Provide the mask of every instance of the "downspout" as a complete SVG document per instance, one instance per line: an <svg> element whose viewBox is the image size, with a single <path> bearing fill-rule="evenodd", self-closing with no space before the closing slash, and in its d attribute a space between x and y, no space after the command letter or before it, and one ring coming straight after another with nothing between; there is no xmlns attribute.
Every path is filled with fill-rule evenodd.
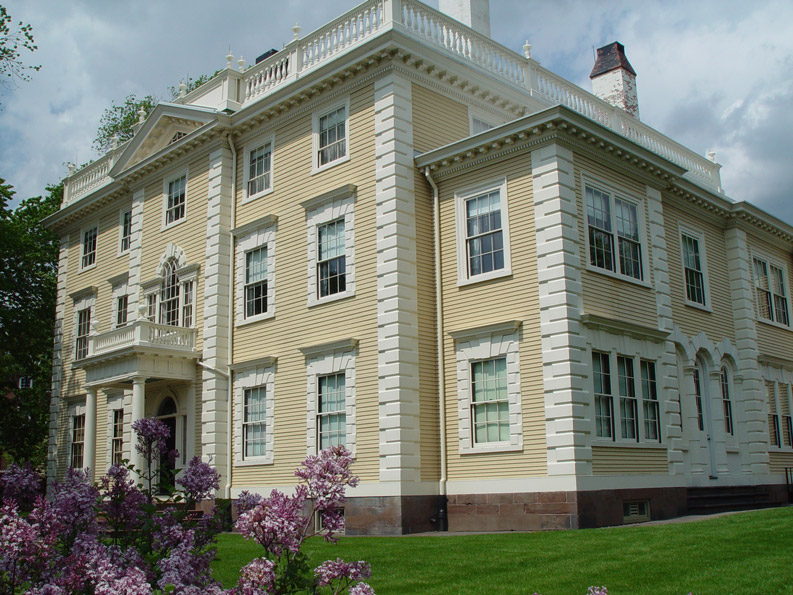
<svg viewBox="0 0 793 595"><path fill-rule="evenodd" d="M229 255L230 261L229 266L228 313L228 364L229 368L227 392L227 448L228 466L227 481L223 491L223 497L229 500L231 493L233 459L232 450L232 438L233 434L232 421L232 408L233 380L231 370L233 359L234 304L233 299L235 268L234 236L229 232ZM231 131L227 132L226 138L232 153L231 207L230 224L230 231L236 226L236 189L237 167L237 153Z"/></svg>
<svg viewBox="0 0 793 595"><path fill-rule="evenodd" d="M443 312L443 300L441 264L440 209L438 188L431 176L429 167L425 167L424 174L433 191L433 225L435 273L436 329L436 338L438 369L439 421L440 465L438 521L438 530L443 532L448 531L448 525L447 470L447 464L446 449L447 445L446 428L445 372L444 353Z"/></svg>

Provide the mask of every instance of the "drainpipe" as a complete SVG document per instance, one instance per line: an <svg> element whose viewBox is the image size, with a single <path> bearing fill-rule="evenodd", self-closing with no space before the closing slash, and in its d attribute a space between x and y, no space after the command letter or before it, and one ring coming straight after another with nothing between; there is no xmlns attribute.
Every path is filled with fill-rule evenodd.
<svg viewBox="0 0 793 595"><path fill-rule="evenodd" d="M433 205L434 211L433 224L435 271L436 329L436 337L438 373L439 417L440 465L438 516L438 530L442 532L448 531L448 517L447 513L448 501L446 490L447 486L446 429L445 374L443 320L443 299L441 268L440 229L440 215L439 192L438 188L431 176L429 167L425 167L424 174L433 191Z"/></svg>
<svg viewBox="0 0 793 595"><path fill-rule="evenodd" d="M235 265L234 237L230 232L229 237L229 276L228 305L229 303L228 330L228 363L229 369L227 395L227 448L228 466L227 481L223 491L223 498L230 499L232 480L232 468L233 464L232 445L233 428L231 423L232 419L232 406L233 380L230 367L233 360L233 343L234 321L233 293L234 289ZM234 229L236 222L236 189L237 167L237 153L231 132L228 132L226 137L232 154L231 212L230 221L230 229Z"/></svg>

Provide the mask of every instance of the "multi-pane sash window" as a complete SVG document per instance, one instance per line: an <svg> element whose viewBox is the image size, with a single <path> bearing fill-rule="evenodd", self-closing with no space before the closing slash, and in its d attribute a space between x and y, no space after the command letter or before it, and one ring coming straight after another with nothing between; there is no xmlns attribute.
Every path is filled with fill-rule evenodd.
<svg viewBox="0 0 793 595"><path fill-rule="evenodd" d="M695 367L693 371L693 376L695 395L695 401L697 413L697 418L698 428L700 431L704 431L704 422L702 392L701 376L699 367Z"/></svg>
<svg viewBox="0 0 793 595"><path fill-rule="evenodd" d="M487 360L472 362L471 367L471 382L473 434L475 444L510 441L510 433L508 390L506 357L499 357Z"/></svg>
<svg viewBox="0 0 793 595"><path fill-rule="evenodd" d="M633 365L633 360L622 356L617 356L620 404L621 437L624 439L638 440L638 416Z"/></svg>
<svg viewBox="0 0 793 595"><path fill-rule="evenodd" d="M586 197L589 255L590 265L607 270L635 279L643 280L642 253L640 232L639 211L637 205L609 194L593 187L587 186L585 190ZM616 236L618 258L615 255L615 230Z"/></svg>
<svg viewBox="0 0 793 595"><path fill-rule="evenodd" d="M116 327L122 327L126 326L128 319L128 295L117 296L116 305Z"/></svg>
<svg viewBox="0 0 793 595"><path fill-rule="evenodd" d="M165 264L163 281L160 296L160 324L179 326L179 321L180 284L179 278L176 272L176 264L173 260Z"/></svg>
<svg viewBox="0 0 793 595"><path fill-rule="evenodd" d="M147 294L147 306L146 315L147 319L151 322L156 322L157 306L157 293Z"/></svg>
<svg viewBox="0 0 793 595"><path fill-rule="evenodd" d="M266 387L262 386L244 390L243 438L243 458L266 456Z"/></svg>
<svg viewBox="0 0 793 595"><path fill-rule="evenodd" d="M613 400L611 386L610 357L608 353L597 352L593 352L593 366L595 409L596 437L614 439L613 422Z"/></svg>
<svg viewBox="0 0 793 595"><path fill-rule="evenodd" d="M251 197L271 187L271 165L272 147L270 142L251 151L249 159L248 196Z"/></svg>
<svg viewBox="0 0 793 595"><path fill-rule="evenodd" d="M504 243L501 213L500 192L498 190L470 198L465 201L466 231L466 243L469 277L497 270L503 269L505 264L504 253Z"/></svg>
<svg viewBox="0 0 793 595"><path fill-rule="evenodd" d="M170 224L184 218L185 214L186 192L186 176L183 176L168 183L168 189L166 211L166 225Z"/></svg>
<svg viewBox="0 0 793 595"><path fill-rule="evenodd" d="M111 459L113 465L121 465L123 457L123 423L124 413L122 409L115 409L113 412L111 450Z"/></svg>
<svg viewBox="0 0 793 595"><path fill-rule="evenodd" d="M780 428L779 417L776 405L775 384L773 381L765 381L768 404L769 439L771 446L781 446L780 433Z"/></svg>
<svg viewBox="0 0 793 595"><path fill-rule="evenodd" d="M346 156L347 147L346 142L346 107L342 106L326 114L319 117L318 128L318 165L322 166Z"/></svg>
<svg viewBox="0 0 793 595"><path fill-rule="evenodd" d="M77 327L75 335L75 359L82 359L88 356L91 318L91 307L77 311Z"/></svg>
<svg viewBox="0 0 793 595"><path fill-rule="evenodd" d="M317 226L317 263L318 297L320 298L339 293L343 293L346 289L345 228L344 218L325 224Z"/></svg>
<svg viewBox="0 0 793 595"><path fill-rule="evenodd" d="M793 426L791 422L791 411L790 404L789 385L780 383L777 386L777 394L780 416L782 424L781 433L781 445L787 447L793 446L793 437L791 434L791 426Z"/></svg>
<svg viewBox="0 0 793 595"><path fill-rule="evenodd" d="M84 451L85 429L85 414L72 416L72 434L70 458L70 467L77 469L82 469L84 465Z"/></svg>
<svg viewBox="0 0 793 595"><path fill-rule="evenodd" d="M783 269L758 258L753 259L758 316L763 319L778 323L786 326L790 326L790 320L785 279L785 275Z"/></svg>
<svg viewBox="0 0 793 595"><path fill-rule="evenodd" d="M120 252L124 253L130 250L132 230L132 217L131 211L127 211L122 214L120 247Z"/></svg>
<svg viewBox="0 0 793 595"><path fill-rule="evenodd" d="M98 230L96 226L83 232L82 254L81 265L83 269L94 265L96 261L97 240Z"/></svg>
<svg viewBox="0 0 793 595"><path fill-rule="evenodd" d="M641 380L644 418L644 436L646 440L653 440L660 441L660 425L659 406L657 394L656 373L655 363L651 361L641 360Z"/></svg>
<svg viewBox="0 0 793 595"><path fill-rule="evenodd" d="M267 258L268 256L266 247L261 247L245 253L245 284L244 288L245 302L245 317L247 318L267 312L267 295L268 291L267 282L268 271L267 266Z"/></svg>
<svg viewBox="0 0 793 595"><path fill-rule="evenodd" d="M699 238L683 233L682 235L683 257L683 261L685 276L686 296L688 301L706 306L704 277L702 264Z"/></svg>
<svg viewBox="0 0 793 595"><path fill-rule="evenodd" d="M318 377L318 395L317 426L318 448L321 450L331 446L346 445L346 397L345 372Z"/></svg>
<svg viewBox="0 0 793 595"><path fill-rule="evenodd" d="M182 325L185 327L191 327L193 323L193 281L187 281L182 283L182 292L183 296L182 303Z"/></svg>
<svg viewBox="0 0 793 595"><path fill-rule="evenodd" d="M734 429L732 411L732 405L730 396L729 375L728 371L726 367L721 367L720 380L722 397L725 431L729 435L734 435Z"/></svg>

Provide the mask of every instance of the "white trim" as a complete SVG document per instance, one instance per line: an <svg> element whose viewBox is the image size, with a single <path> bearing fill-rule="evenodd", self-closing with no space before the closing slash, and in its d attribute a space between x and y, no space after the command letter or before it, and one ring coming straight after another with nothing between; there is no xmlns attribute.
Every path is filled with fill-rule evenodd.
<svg viewBox="0 0 793 595"><path fill-rule="evenodd" d="M81 227L80 232L79 244L80 248L80 254L78 272L80 273L84 271L91 270L97 266L98 261L99 227L99 221L93 221ZM94 260L92 264L85 266L83 264L86 255L85 250L85 233L93 229L96 231L94 251Z"/></svg>
<svg viewBox="0 0 793 595"><path fill-rule="evenodd" d="M254 365L234 372L234 414L235 418L234 433L234 461L236 466L246 466L272 464L274 460L274 426L275 414L274 410L275 396L275 361L271 360L265 365ZM264 387L266 392L265 397L265 456L245 457L243 443L244 390L258 387Z"/></svg>
<svg viewBox="0 0 793 595"><path fill-rule="evenodd" d="M339 164L350 160L350 99L348 95L345 99L336 103L324 106L314 111L312 115L312 175L320 172ZM319 165L319 122L320 118L342 107L345 108L345 155L323 165Z"/></svg>
<svg viewBox="0 0 793 595"><path fill-rule="evenodd" d="M345 395L346 447L355 457L356 451L356 402L355 379L355 361L357 353L357 347L342 349L331 349L324 353L306 357L306 441L307 455L317 454L317 413L318 385L317 378L321 376L344 372L345 376Z"/></svg>
<svg viewBox="0 0 793 595"><path fill-rule="evenodd" d="M709 280L706 251L706 245L704 232L693 228L683 223L678 223L678 232L680 251L680 260L682 276L683 298L684 303L689 306L706 311L712 312L712 306L711 297L709 289ZM688 297L686 277L685 250L683 239L684 234L698 241L701 272L703 276L703 295L705 302L704 304L692 301Z"/></svg>
<svg viewBox="0 0 793 595"><path fill-rule="evenodd" d="M161 232L172 228L187 220L188 212L188 202L190 182L189 173L189 169L186 165L184 168L175 171L171 174L163 177L162 205ZM183 216L167 224L167 219L169 188L169 184L178 180L183 177L185 178L185 187L184 212Z"/></svg>
<svg viewBox="0 0 793 595"><path fill-rule="evenodd" d="M79 312L86 309L90 309L89 322L89 337L92 335L96 325L96 292L92 292L77 299L73 299L72 310L73 314L72 335L72 344L71 348L72 358L72 362L77 361L77 350L78 324ZM90 349L90 337L89 339L89 350L87 355L91 356Z"/></svg>
<svg viewBox="0 0 793 595"><path fill-rule="evenodd" d="M274 147L275 143L273 133L266 136L260 136L247 141L244 152L243 169L243 196L242 205L273 192L274 188ZM269 185L263 190L252 195L248 194L248 184L250 180L250 153L261 148L268 144L270 145L270 154Z"/></svg>
<svg viewBox="0 0 793 595"><path fill-rule="evenodd" d="M110 327L112 329L119 328L117 323L118 319L118 299L124 296L127 296L127 313L125 326L129 324L133 320L130 314L130 304L128 287L128 283L125 281L112 286L112 292L111 316Z"/></svg>
<svg viewBox="0 0 793 595"><path fill-rule="evenodd" d="M314 204L306 210L307 236L307 294L308 307L349 297L355 295L354 207L356 196L354 192L350 194L340 196L334 195L329 196L328 201L318 204ZM321 225L344 218L345 260L345 291L336 293L320 298L318 294L317 265L318 249L317 228Z"/></svg>
<svg viewBox="0 0 793 595"><path fill-rule="evenodd" d="M455 192L455 212L457 236L457 264L458 278L457 285L462 286L512 275L511 267L507 183L507 179L503 178ZM466 218L466 201L497 190L499 194L501 225L504 257L504 268L469 276L469 265L467 245L468 244Z"/></svg>
<svg viewBox="0 0 793 595"><path fill-rule="evenodd" d="M133 223L132 214L132 206L130 205L119 210L119 227L118 250L118 256L129 255L131 251L132 241L132 227ZM130 227L129 244L126 249L122 249L123 239L124 241L124 216L128 213L130 216Z"/></svg>
<svg viewBox="0 0 793 595"><path fill-rule="evenodd" d="M649 242L647 236L647 227L645 203L642 198L595 178L590 174L581 172L581 207L583 231L583 241L585 249L585 267L589 271L645 287L651 287L650 279ZM613 251L612 255L615 269L614 271L592 265L590 257L589 227L587 209L586 190L587 186L609 195L609 201L613 243ZM620 263L618 239L618 233L616 225L615 198L633 205L637 208L637 222L641 252L642 279L638 279L620 272Z"/></svg>
<svg viewBox="0 0 793 595"><path fill-rule="evenodd" d="M457 369L458 437L459 454L467 454L510 451L520 451L523 447L519 349L520 329L509 332L485 332L477 336L469 335L455 342ZM471 367L474 362L506 357L507 388L509 431L509 441L491 442L478 444L474 442L471 400Z"/></svg>
<svg viewBox="0 0 793 595"><path fill-rule="evenodd" d="M497 121L501 118L496 118L493 114L489 113L482 109L474 106L468 106L469 134L472 135L478 134L487 130L494 128L503 122ZM479 131L475 131L475 120L478 120L480 123L488 126L488 128Z"/></svg>
<svg viewBox="0 0 793 595"><path fill-rule="evenodd" d="M235 250L236 270L235 325L240 326L275 317L275 244L276 226L275 221L268 220L266 224L250 231L245 235L237 237L237 241ZM247 252L263 247L267 248L267 297L266 312L246 318L245 289L246 257Z"/></svg>
<svg viewBox="0 0 793 595"><path fill-rule="evenodd" d="M126 424L126 412L124 406L124 399L125 395L122 393L107 396L106 449L106 467L109 468L113 463L112 459L113 455L112 447L114 424L114 411L119 410L124 411L124 418L122 422L122 459L126 458L125 451L128 445L127 441Z"/></svg>

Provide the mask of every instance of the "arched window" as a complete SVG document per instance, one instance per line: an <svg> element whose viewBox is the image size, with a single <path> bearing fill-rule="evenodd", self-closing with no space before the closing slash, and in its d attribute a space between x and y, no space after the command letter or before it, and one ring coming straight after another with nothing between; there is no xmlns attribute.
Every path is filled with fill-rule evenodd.
<svg viewBox="0 0 793 595"><path fill-rule="evenodd" d="M693 373L695 396L695 400L697 412L697 417L698 429L704 432L703 396L703 386L702 384L705 378L701 361L697 360Z"/></svg>
<svg viewBox="0 0 793 595"><path fill-rule="evenodd" d="M734 435L734 428L732 412L732 408L730 386L730 377L729 372L726 366L722 366L721 370L720 379L725 428L725 432L729 435Z"/></svg>
<svg viewBox="0 0 793 595"><path fill-rule="evenodd" d="M189 327L193 326L193 291L196 268L195 266L180 267L176 258L169 258L162 267L162 277L159 289L155 287L146 291L145 296L147 307L146 316L149 321L165 325Z"/></svg>

